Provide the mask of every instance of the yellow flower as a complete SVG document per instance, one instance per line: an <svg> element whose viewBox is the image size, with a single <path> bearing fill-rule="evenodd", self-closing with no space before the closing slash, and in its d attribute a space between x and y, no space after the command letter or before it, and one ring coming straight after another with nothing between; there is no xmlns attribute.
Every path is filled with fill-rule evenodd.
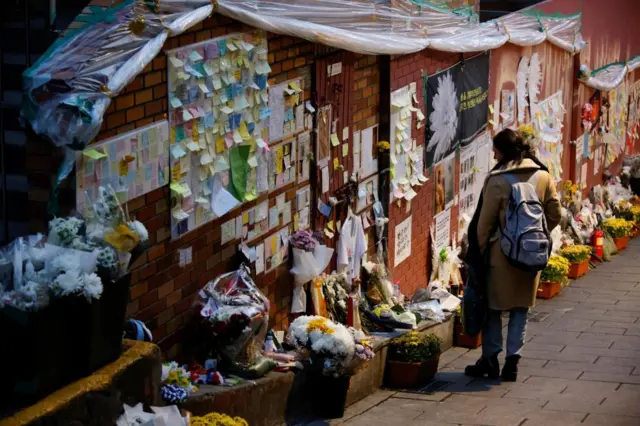
<svg viewBox="0 0 640 426"><path fill-rule="evenodd" d="M327 324L326 318L319 318L310 321L307 326L307 333L311 333L312 331L317 330L325 334L334 334L334 330L330 328Z"/></svg>
<svg viewBox="0 0 640 426"><path fill-rule="evenodd" d="M125 224L121 224L116 227L113 231L105 235L105 241L109 244L115 248L120 251L126 252L130 252L138 245L139 241L139 236L135 233Z"/></svg>
<svg viewBox="0 0 640 426"><path fill-rule="evenodd" d="M387 141L379 141L377 145L380 152L388 151L390 148L390 143Z"/></svg>
<svg viewBox="0 0 640 426"><path fill-rule="evenodd" d="M560 255L565 258L569 261L573 263L577 263L581 262L590 258L592 251L592 247L585 245L575 245L562 248L559 252Z"/></svg>

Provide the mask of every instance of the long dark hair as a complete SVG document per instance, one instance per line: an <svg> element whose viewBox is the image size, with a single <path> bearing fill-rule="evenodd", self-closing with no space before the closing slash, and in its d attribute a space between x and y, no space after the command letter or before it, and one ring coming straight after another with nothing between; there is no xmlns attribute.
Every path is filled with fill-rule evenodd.
<svg viewBox="0 0 640 426"><path fill-rule="evenodd" d="M503 157L500 162L496 165L495 169L498 169L507 164L513 162L519 164L523 159L527 158L532 160L541 168L546 171L548 171L547 167L535 156L535 149L531 142L523 136L520 132L509 129L504 129L493 138L493 142L494 148L498 150L502 155Z"/></svg>

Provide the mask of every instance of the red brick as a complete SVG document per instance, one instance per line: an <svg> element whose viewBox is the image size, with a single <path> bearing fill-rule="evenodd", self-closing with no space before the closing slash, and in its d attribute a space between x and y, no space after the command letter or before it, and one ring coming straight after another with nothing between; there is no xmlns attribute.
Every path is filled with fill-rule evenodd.
<svg viewBox="0 0 640 426"><path fill-rule="evenodd" d="M148 102L150 102L153 98L153 89L149 88L149 89L142 90L135 93L135 104L138 105Z"/></svg>
<svg viewBox="0 0 640 426"><path fill-rule="evenodd" d="M126 112L126 118L128 123L129 123L142 119L145 115L145 111L143 106L136 106L138 107L127 109Z"/></svg>
<svg viewBox="0 0 640 426"><path fill-rule="evenodd" d="M175 304L181 300L182 296L182 291L183 290L179 289L173 292L166 297L166 302L167 306L171 306Z"/></svg>
<svg viewBox="0 0 640 426"><path fill-rule="evenodd" d="M153 290L151 291L146 293L141 296L139 300L140 308L142 309L146 308L155 302L158 301L158 290Z"/></svg>
<svg viewBox="0 0 640 426"><path fill-rule="evenodd" d="M148 284L147 282L143 282L134 286L130 289L130 300L134 300L146 293L147 293L148 289Z"/></svg>
<svg viewBox="0 0 640 426"><path fill-rule="evenodd" d="M158 299L162 299L164 298L172 292L174 291L174 283L173 281L169 281L158 288Z"/></svg>
<svg viewBox="0 0 640 426"><path fill-rule="evenodd" d="M129 94L125 95L121 95L117 97L116 96L115 102L117 111L118 110L124 110L130 108L134 106L134 95L132 94Z"/></svg>
<svg viewBox="0 0 640 426"><path fill-rule="evenodd" d="M143 268L139 271L140 277L140 279L144 280L148 278L157 272L157 262L154 262L149 264Z"/></svg>
<svg viewBox="0 0 640 426"><path fill-rule="evenodd" d="M167 94L167 86L163 84L152 87L154 88L153 89L153 95L154 99L162 99L166 98Z"/></svg>
<svg viewBox="0 0 640 426"><path fill-rule="evenodd" d="M162 70L166 68L166 56L162 54L160 54L154 58L152 62L153 64L153 70L158 71L158 70Z"/></svg>
<svg viewBox="0 0 640 426"><path fill-rule="evenodd" d="M148 255L149 261L151 261L155 260L165 254L165 245L162 243L152 247L148 250Z"/></svg>
<svg viewBox="0 0 640 426"><path fill-rule="evenodd" d="M144 83L146 88L152 87L162 83L162 75L163 73L159 71L155 71L150 73L145 76Z"/></svg>

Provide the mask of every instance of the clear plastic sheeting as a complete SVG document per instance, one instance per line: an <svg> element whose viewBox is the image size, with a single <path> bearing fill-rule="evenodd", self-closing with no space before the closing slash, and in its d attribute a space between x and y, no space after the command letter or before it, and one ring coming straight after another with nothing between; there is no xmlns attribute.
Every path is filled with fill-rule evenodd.
<svg viewBox="0 0 640 426"><path fill-rule="evenodd" d="M89 23L82 28L68 32L65 37L56 42L39 61L24 73L25 95L21 114L35 132L51 140L58 146L67 145L74 149L82 149L97 135L102 124L103 116L111 101L160 51L167 38L181 33L200 22L216 10L221 14L266 31L303 38L309 41L363 54L408 54L428 48L451 52L471 52L495 49L509 41L522 46L535 45L547 40L570 52L579 52L584 44L580 31L581 22L580 15L562 16L545 15L537 11L518 12L487 23L478 23L478 17L469 6L452 10L423 0L397 0L385 3L368 0L172 0L142 1L126 0L121 4L89 17Z"/></svg>
<svg viewBox="0 0 640 426"><path fill-rule="evenodd" d="M590 71L587 65L580 66L580 80L587 86L597 90L605 91L609 91L613 90L623 83L627 75L640 67L640 55L636 55L626 62L619 62L610 64L593 71Z"/></svg>
<svg viewBox="0 0 640 426"><path fill-rule="evenodd" d="M31 126L36 133L53 141L57 146L68 145L75 149L82 149L97 135L102 124L103 116L113 97L124 89L160 51L169 35L179 34L203 20L214 11L210 0L161 1L156 4L128 0L118 6L90 16L90 22L82 28L70 31L47 51L38 62L24 73L24 93L21 115Z"/></svg>

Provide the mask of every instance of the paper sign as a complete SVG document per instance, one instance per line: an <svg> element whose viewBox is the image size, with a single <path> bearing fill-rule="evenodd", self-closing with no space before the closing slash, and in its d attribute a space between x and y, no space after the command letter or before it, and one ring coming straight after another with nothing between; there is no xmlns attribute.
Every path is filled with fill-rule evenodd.
<svg viewBox="0 0 640 426"><path fill-rule="evenodd" d="M337 147L340 143L340 142L336 133L332 133L330 139L331 137L331 140L332 146Z"/></svg>
<svg viewBox="0 0 640 426"><path fill-rule="evenodd" d="M450 229L450 223L451 209L446 209L434 218L435 222L435 249L436 253L440 253L441 249L449 247Z"/></svg>
<svg viewBox="0 0 640 426"><path fill-rule="evenodd" d="M412 227L412 216L410 216L395 227L394 266L398 266L403 261L409 257L411 253Z"/></svg>

